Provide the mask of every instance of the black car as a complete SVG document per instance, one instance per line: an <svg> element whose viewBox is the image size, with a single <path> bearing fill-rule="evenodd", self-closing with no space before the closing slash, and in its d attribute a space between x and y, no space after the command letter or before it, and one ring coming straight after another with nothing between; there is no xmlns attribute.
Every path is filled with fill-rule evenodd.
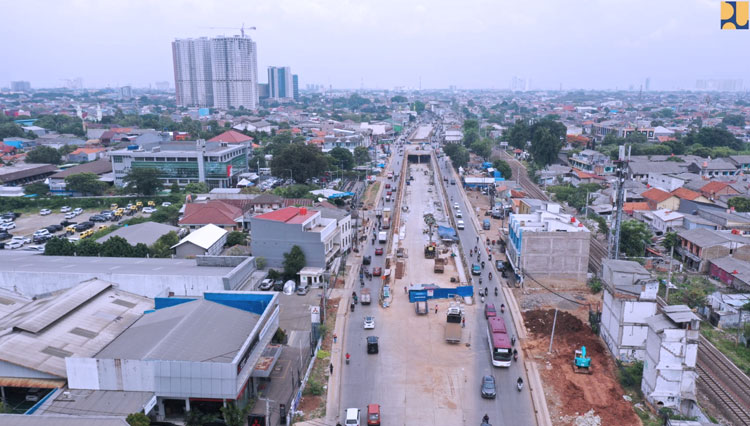
<svg viewBox="0 0 750 426"><path fill-rule="evenodd" d="M39 243L43 243L51 239L52 238L54 238L54 236L50 234L46 234L48 235L37 235L33 237L33 242L39 244Z"/></svg>
<svg viewBox="0 0 750 426"><path fill-rule="evenodd" d="M1 241L12 238L12 236L10 233L2 231L0 231L0 241Z"/></svg>
<svg viewBox="0 0 750 426"><path fill-rule="evenodd" d="M283 291L284 283L284 281L282 280L275 280L272 287L273 291Z"/></svg>
<svg viewBox="0 0 750 426"><path fill-rule="evenodd" d="M376 336L368 336L366 342L367 340L367 353L370 354L377 354L379 351L378 337Z"/></svg>
<svg viewBox="0 0 750 426"><path fill-rule="evenodd" d="M92 215L89 219L89 221L94 222L104 222L108 219L103 215Z"/></svg>
<svg viewBox="0 0 750 426"><path fill-rule="evenodd" d="M13 220L21 216L21 213L15 212L7 212L2 214L2 218L5 219L9 219Z"/></svg>
<svg viewBox="0 0 750 426"><path fill-rule="evenodd" d="M75 230L78 232L84 231L89 229L93 227L94 223L89 221L85 221L77 225L75 225Z"/></svg>
<svg viewBox="0 0 750 426"><path fill-rule="evenodd" d="M482 377L481 392L481 398L487 398L492 399L496 398L496 386L494 377L490 375L486 375Z"/></svg>
<svg viewBox="0 0 750 426"><path fill-rule="evenodd" d="M363 265L370 265L371 263L371 256L364 256L363 259Z"/></svg>
<svg viewBox="0 0 750 426"><path fill-rule="evenodd" d="M64 227L58 224L54 224L49 226L48 226L44 229L47 229L50 233L54 233L62 230L63 228Z"/></svg>
<svg viewBox="0 0 750 426"><path fill-rule="evenodd" d="M65 220L59 224L63 227L67 227L68 226L77 224L77 222L70 221L68 220Z"/></svg>

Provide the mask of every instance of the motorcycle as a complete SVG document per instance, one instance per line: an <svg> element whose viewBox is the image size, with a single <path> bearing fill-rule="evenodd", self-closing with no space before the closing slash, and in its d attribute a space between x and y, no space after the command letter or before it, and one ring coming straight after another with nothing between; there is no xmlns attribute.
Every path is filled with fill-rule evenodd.
<svg viewBox="0 0 750 426"><path fill-rule="evenodd" d="M518 359L518 353L517 349L514 349L513 352L513 357L514 361L517 361Z"/></svg>
<svg viewBox="0 0 750 426"><path fill-rule="evenodd" d="M483 270L485 266L485 262L483 260L481 263L481 267Z"/></svg>
<svg viewBox="0 0 750 426"><path fill-rule="evenodd" d="M351 312L354 312L355 310L355 304L353 301L350 306Z"/></svg>
<svg viewBox="0 0 750 426"><path fill-rule="evenodd" d="M481 301L484 305L485 301L485 297L483 296L481 296Z"/></svg>
<svg viewBox="0 0 750 426"><path fill-rule="evenodd" d="M347 352L345 357L346 361L346 364L349 365L350 361L350 354L348 353Z"/></svg>
<svg viewBox="0 0 750 426"><path fill-rule="evenodd" d="M519 377L517 381L517 388L518 392L521 392L522 389L524 384L523 379Z"/></svg>
<svg viewBox="0 0 750 426"><path fill-rule="evenodd" d="M495 290L495 296L498 296L498 289L496 286L494 292Z"/></svg>
<svg viewBox="0 0 750 426"><path fill-rule="evenodd" d="M505 307L504 303L503 305L502 303L500 309L502 314L503 312L504 314ZM497 288L496 290L496 296L497 294Z"/></svg>
<svg viewBox="0 0 750 426"><path fill-rule="evenodd" d="M489 272L488 277L491 281L492 279L492 274L493 273Z"/></svg>

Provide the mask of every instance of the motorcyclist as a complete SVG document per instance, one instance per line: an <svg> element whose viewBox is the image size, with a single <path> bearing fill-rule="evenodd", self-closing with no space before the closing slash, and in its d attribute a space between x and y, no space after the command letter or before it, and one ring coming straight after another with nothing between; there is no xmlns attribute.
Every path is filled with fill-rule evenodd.
<svg viewBox="0 0 750 426"><path fill-rule="evenodd" d="M517 385L519 389L520 390L523 385L523 380L520 376L517 381Z"/></svg>
<svg viewBox="0 0 750 426"><path fill-rule="evenodd" d="M488 294L488 289L486 286L484 290L484 295L487 296L488 296L489 292Z"/></svg>
<svg viewBox="0 0 750 426"><path fill-rule="evenodd" d="M498 289L499 288L495 287L495 296L499 295L498 294Z"/></svg>
<svg viewBox="0 0 750 426"><path fill-rule="evenodd" d="M488 276L491 281L492 279L492 272L489 272Z"/></svg>
<svg viewBox="0 0 750 426"><path fill-rule="evenodd" d="M486 414L485 414L482 420L484 423L488 423L489 421L489 416Z"/></svg>

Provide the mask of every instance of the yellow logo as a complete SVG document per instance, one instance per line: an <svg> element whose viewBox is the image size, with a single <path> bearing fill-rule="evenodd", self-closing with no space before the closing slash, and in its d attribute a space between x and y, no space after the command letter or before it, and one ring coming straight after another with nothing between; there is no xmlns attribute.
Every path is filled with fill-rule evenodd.
<svg viewBox="0 0 750 426"><path fill-rule="evenodd" d="M748 23L749 13L749 1L721 1L721 29L726 30L743 29L747 30L749 27Z"/></svg>

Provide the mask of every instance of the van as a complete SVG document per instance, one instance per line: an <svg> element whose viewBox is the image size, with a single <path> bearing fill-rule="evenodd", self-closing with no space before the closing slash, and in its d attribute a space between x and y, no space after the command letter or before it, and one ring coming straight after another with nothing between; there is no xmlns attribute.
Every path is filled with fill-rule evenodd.
<svg viewBox="0 0 750 426"><path fill-rule="evenodd" d="M347 408L346 410L345 425L360 426L360 410L356 408Z"/></svg>
<svg viewBox="0 0 750 426"><path fill-rule="evenodd" d="M483 230L490 230L491 227L489 219L484 219L483 224L482 226Z"/></svg>
<svg viewBox="0 0 750 426"><path fill-rule="evenodd" d="M369 404L367 407L367 426L380 426L381 423L380 418L380 408L379 404Z"/></svg>
<svg viewBox="0 0 750 426"><path fill-rule="evenodd" d="M465 225L463 220L458 220L457 223L457 229L462 230L466 229L465 228Z"/></svg>

